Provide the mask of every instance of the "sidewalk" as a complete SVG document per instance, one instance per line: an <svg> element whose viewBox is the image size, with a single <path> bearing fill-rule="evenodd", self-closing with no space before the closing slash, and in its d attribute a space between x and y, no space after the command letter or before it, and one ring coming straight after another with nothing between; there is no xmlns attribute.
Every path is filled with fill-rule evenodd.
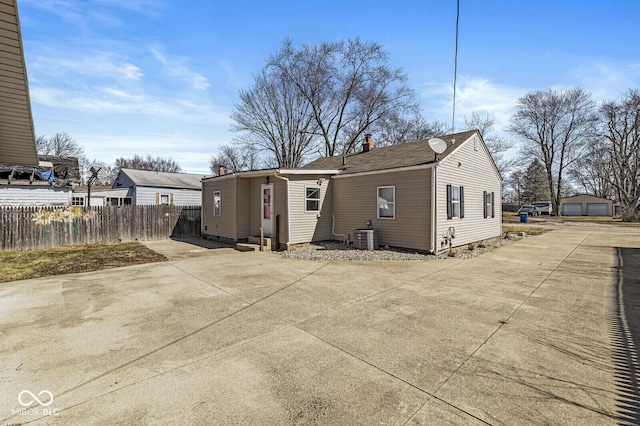
<svg viewBox="0 0 640 426"><path fill-rule="evenodd" d="M57 422L64 424L284 424L299 423L342 424L617 424L623 414L618 406L633 396L616 378L625 360L613 356L612 340L616 338L615 311L612 306L615 283L614 256L616 247L638 248L640 229L564 226L544 235L528 238L472 259L393 263L305 262L267 253L240 253L228 248L207 249L171 240L156 244L159 251L172 254L171 262L0 284L0 352L4 367L0 374L0 423ZM36 393L45 389L51 392L56 415L33 414L17 412L22 389Z"/></svg>

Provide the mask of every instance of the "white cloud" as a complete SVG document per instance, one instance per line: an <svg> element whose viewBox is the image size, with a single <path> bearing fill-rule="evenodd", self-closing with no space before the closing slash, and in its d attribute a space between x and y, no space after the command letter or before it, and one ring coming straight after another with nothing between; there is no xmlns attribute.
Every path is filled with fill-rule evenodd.
<svg viewBox="0 0 640 426"><path fill-rule="evenodd" d="M73 57L69 56L65 57L61 52L56 53L51 53L47 56L40 55L36 57L29 70L30 74L35 74L37 79L39 74L50 76L54 76L59 81L63 80L65 75L69 75L78 74L86 76L111 78L115 80L140 80L144 75L141 69L137 66L128 62L118 58L115 54L100 52L85 52Z"/></svg>
<svg viewBox="0 0 640 426"><path fill-rule="evenodd" d="M640 62L630 63L617 63L614 61L600 59L581 64L573 72L574 78L579 82L577 85L592 93L594 100L598 102L605 100L610 100L618 98L630 89L640 87Z"/></svg>
<svg viewBox="0 0 640 426"><path fill-rule="evenodd" d="M199 90L206 90L210 85L206 77L189 69L185 64L186 60L185 58L177 57L168 58L157 48L152 48L151 52L156 58L163 65L166 72L170 77L175 77L188 83L193 88Z"/></svg>
<svg viewBox="0 0 640 426"><path fill-rule="evenodd" d="M463 75L458 78L456 93L456 128L459 128L464 121L464 117L470 117L472 112L491 117L495 120L495 130L501 130L507 125L510 117L513 113L517 99L527 93L525 89L497 84L486 78ZM453 85L449 83L441 83L431 82L420 92L428 119L438 119L450 123L453 110Z"/></svg>

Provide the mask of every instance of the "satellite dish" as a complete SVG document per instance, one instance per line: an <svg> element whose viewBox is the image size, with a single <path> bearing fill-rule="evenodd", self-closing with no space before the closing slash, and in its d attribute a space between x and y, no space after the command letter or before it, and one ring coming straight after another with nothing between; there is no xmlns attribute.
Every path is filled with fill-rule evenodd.
<svg viewBox="0 0 640 426"><path fill-rule="evenodd" d="M432 138L428 140L428 143L430 147L437 155L441 154L447 149L447 145L445 141L439 138Z"/></svg>

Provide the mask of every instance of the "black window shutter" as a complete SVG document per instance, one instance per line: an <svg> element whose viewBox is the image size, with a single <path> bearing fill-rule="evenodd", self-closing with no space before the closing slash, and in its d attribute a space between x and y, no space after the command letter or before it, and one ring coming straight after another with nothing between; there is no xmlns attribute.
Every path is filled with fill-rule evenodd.
<svg viewBox="0 0 640 426"><path fill-rule="evenodd" d="M464 218L464 187L460 186L459 190L460 196L460 218Z"/></svg>
<svg viewBox="0 0 640 426"><path fill-rule="evenodd" d="M493 192L491 192L491 217L494 218L495 216L495 193Z"/></svg>
<svg viewBox="0 0 640 426"><path fill-rule="evenodd" d="M447 195L447 219L452 219L452 192L451 185L447 185L446 187Z"/></svg>
<svg viewBox="0 0 640 426"><path fill-rule="evenodd" d="M486 218L488 217L487 204L487 191L483 191L483 204L484 218Z"/></svg>

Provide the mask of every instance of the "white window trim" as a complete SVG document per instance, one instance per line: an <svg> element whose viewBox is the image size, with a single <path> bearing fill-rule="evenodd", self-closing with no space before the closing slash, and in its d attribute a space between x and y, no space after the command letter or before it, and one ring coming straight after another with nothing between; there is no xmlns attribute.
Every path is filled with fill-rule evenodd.
<svg viewBox="0 0 640 426"><path fill-rule="evenodd" d="M167 193L167 194L160 193L159 196L158 201L159 199L159 205L170 205L171 203L171 198L170 194ZM167 202L165 203L162 202L163 197L165 197L167 198Z"/></svg>
<svg viewBox="0 0 640 426"><path fill-rule="evenodd" d="M493 218L492 217L491 213L493 208L492 201L492 192L490 191L485 191L484 210L484 218L489 219Z"/></svg>
<svg viewBox="0 0 640 426"><path fill-rule="evenodd" d="M376 213L377 219L388 220L395 220L396 216L396 195L395 186L378 186L376 193L376 208L377 212ZM380 216L380 189L386 189L390 187L393 191L393 201L388 203L392 205L392 217Z"/></svg>
<svg viewBox="0 0 640 426"><path fill-rule="evenodd" d="M305 186L305 213L313 213L315 214L320 212L321 208L321 187L319 186ZM318 198L308 198L307 195L307 190L310 189L317 189L318 191ZM309 210L307 209L308 203L308 201L317 201L318 203L318 209L316 210Z"/></svg>
<svg viewBox="0 0 640 426"><path fill-rule="evenodd" d="M83 196L72 196L72 201L71 205L74 206L84 206L85 204L85 197ZM77 204L78 201L81 201L81 204Z"/></svg>
<svg viewBox="0 0 640 426"><path fill-rule="evenodd" d="M216 218L217 217L221 216L221 191L214 191L213 194L213 214ZM217 193L218 203L218 211L216 215L216 195Z"/></svg>
<svg viewBox="0 0 640 426"><path fill-rule="evenodd" d="M452 219L460 219L460 204L461 199L460 192L460 185L453 185L452 183L451 188L451 213ZM457 188L457 192L458 196L456 201L454 198L454 188ZM457 215L455 213L456 209L453 207L458 204Z"/></svg>

